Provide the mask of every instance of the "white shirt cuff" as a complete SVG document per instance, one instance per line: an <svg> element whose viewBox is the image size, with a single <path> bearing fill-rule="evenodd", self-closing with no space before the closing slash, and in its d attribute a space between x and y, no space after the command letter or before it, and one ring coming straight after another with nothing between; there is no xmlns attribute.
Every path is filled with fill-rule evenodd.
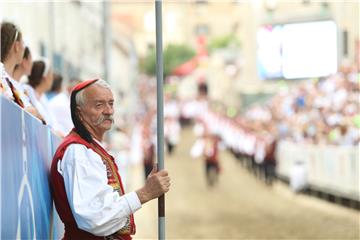
<svg viewBox="0 0 360 240"><path fill-rule="evenodd" d="M127 201L131 211L131 213L134 213L142 207L142 206L137 194L135 192L131 192L126 194L125 193L124 197Z"/></svg>

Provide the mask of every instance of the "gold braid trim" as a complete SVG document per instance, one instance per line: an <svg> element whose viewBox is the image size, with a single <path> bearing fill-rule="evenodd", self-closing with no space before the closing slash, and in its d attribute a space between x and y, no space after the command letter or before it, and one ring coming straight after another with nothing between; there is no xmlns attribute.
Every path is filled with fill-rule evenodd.
<svg viewBox="0 0 360 240"><path fill-rule="evenodd" d="M108 170L111 170L111 173L115 182L113 183L109 183L109 185L113 187L114 191L118 191L119 195L121 196L125 194L122 189L121 186L120 181L118 177L114 162L111 158L102 152L96 144L91 143L95 152L101 156L103 162ZM135 234L132 232L131 223L131 216L128 216L127 219L125 226L117 232L111 236L115 237L120 237L119 235L131 234ZM108 175L108 179L109 181L109 177Z"/></svg>

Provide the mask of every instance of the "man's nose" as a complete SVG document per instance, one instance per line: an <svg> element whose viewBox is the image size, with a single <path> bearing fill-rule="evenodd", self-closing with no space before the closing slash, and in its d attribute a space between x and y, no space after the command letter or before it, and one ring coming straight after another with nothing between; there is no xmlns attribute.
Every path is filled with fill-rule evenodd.
<svg viewBox="0 0 360 240"><path fill-rule="evenodd" d="M106 104L106 107L104 109L104 114L113 114L114 112L113 106L109 104Z"/></svg>

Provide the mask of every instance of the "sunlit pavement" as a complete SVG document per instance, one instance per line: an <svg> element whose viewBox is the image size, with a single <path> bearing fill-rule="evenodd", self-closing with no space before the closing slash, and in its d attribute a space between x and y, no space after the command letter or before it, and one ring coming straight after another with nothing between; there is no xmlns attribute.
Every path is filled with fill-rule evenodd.
<svg viewBox="0 0 360 240"><path fill-rule="evenodd" d="M199 159L190 159L189 150L195 139L190 129L186 129L182 134L182 139L173 156L166 156L165 165L170 173L172 180L171 190L166 196L166 239L173 239L359 239L360 231L360 215L358 211L338 206L312 197L294 194L283 184L278 183L269 188L250 174L226 151L221 154L222 171L219 184L213 189L208 189L205 182L203 162ZM145 206L134 215L137 225L137 233L134 239L157 239L157 200ZM143 179L143 172L141 166L132 167L131 190L141 186Z"/></svg>

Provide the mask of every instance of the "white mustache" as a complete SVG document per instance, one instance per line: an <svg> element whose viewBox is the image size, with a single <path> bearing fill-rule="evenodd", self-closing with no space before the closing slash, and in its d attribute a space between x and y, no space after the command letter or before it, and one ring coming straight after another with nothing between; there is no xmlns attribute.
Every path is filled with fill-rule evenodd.
<svg viewBox="0 0 360 240"><path fill-rule="evenodd" d="M101 115L98 120L94 123L96 126L101 124L102 123L107 120L110 120L113 124L114 120L112 115L108 116L104 115Z"/></svg>

